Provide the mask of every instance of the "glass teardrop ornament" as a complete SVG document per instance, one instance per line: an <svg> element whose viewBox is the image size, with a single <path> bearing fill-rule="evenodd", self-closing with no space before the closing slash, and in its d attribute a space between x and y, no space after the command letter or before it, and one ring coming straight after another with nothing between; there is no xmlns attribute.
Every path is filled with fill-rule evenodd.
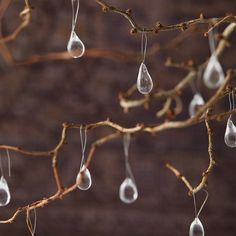
<svg viewBox="0 0 236 236"><path fill-rule="evenodd" d="M9 189L7 182L3 176L2 176L0 180L0 206L5 206L9 204L11 197Z"/></svg>
<svg viewBox="0 0 236 236"><path fill-rule="evenodd" d="M203 97L200 95L202 94L196 93L191 101L189 105L189 113L190 117L193 117L197 112L199 108L205 104Z"/></svg>
<svg viewBox="0 0 236 236"><path fill-rule="evenodd" d="M120 198L124 203L128 204L132 203L137 200L138 196L138 193L137 188L133 180L129 177L127 177L120 186L119 193Z"/></svg>
<svg viewBox="0 0 236 236"><path fill-rule="evenodd" d="M77 182L81 181L78 186L79 189L82 190L87 190L91 187L92 183L92 180L91 175L89 171L86 167L87 166L83 165L80 171L77 176L76 181ZM81 177L81 180L80 179Z"/></svg>
<svg viewBox="0 0 236 236"><path fill-rule="evenodd" d="M75 58L79 58L79 57L83 56L83 55L85 51L85 47L83 43L77 35L75 31L72 31L70 37L70 38L67 45L67 49L68 53L72 56L71 57Z"/></svg>
<svg viewBox="0 0 236 236"><path fill-rule="evenodd" d="M138 74L137 83L137 88L139 92L143 94L147 94L150 93L153 87L153 82L151 77L145 64L143 63L141 63Z"/></svg>
<svg viewBox="0 0 236 236"><path fill-rule="evenodd" d="M215 89L219 87L222 83L224 79L224 73L221 65L219 61L218 60L217 56L214 53L209 60L208 64L205 70L203 77L204 82L206 86L207 87L211 89Z"/></svg>
<svg viewBox="0 0 236 236"><path fill-rule="evenodd" d="M204 236L205 233L204 230L203 226L199 218L197 216L192 223L191 223L189 231L189 236Z"/></svg>
<svg viewBox="0 0 236 236"><path fill-rule="evenodd" d="M236 128L232 120L232 119L231 115L228 119L226 129L224 138L225 142L225 144L229 147L234 148L232 147L236 147Z"/></svg>

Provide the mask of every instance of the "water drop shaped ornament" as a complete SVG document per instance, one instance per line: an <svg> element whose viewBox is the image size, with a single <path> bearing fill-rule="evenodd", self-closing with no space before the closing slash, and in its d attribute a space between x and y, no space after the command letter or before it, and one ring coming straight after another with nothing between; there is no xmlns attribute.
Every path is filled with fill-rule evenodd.
<svg viewBox="0 0 236 236"><path fill-rule="evenodd" d="M84 164L81 170L77 176L77 179L76 180L78 184L78 188L81 190L87 190L91 187L92 183L91 175L89 171Z"/></svg>
<svg viewBox="0 0 236 236"><path fill-rule="evenodd" d="M70 38L67 45L67 50L71 56L71 57L75 58L79 58L79 57L83 56L83 55L85 51L85 47L83 43L80 39L75 32L76 31L72 31L71 34Z"/></svg>
<svg viewBox="0 0 236 236"><path fill-rule="evenodd" d="M75 28L78 16L79 8L79 0L72 0L72 28L69 41L68 40L67 49L68 53L74 58L78 58L82 56L84 56L83 55L85 51L85 47L83 43L78 36L75 31ZM77 2L76 13L75 12L75 5Z"/></svg>
<svg viewBox="0 0 236 236"><path fill-rule="evenodd" d="M140 93L145 95L150 93L153 87L153 82L151 77L145 64L145 60L147 47L147 35L144 33L142 33L141 48L141 54L143 58L143 60L139 68L137 80L137 88ZM144 40L145 37L145 42Z"/></svg>
<svg viewBox="0 0 236 236"><path fill-rule="evenodd" d="M236 128L232 120L232 118L231 114L229 118L228 118L225 134L224 139L227 146L232 148L235 147L236 147Z"/></svg>
<svg viewBox="0 0 236 236"><path fill-rule="evenodd" d="M189 236L204 236L204 229L202 224L199 218L197 216L192 223L191 223L189 232Z"/></svg>
<svg viewBox="0 0 236 236"><path fill-rule="evenodd" d="M120 187L119 192L120 199L125 203L129 204L132 203L137 200L138 196L138 193L137 188L135 184L131 178L127 177L123 182Z"/></svg>
<svg viewBox="0 0 236 236"><path fill-rule="evenodd" d="M137 83L137 87L139 92L143 94L149 94L151 91L153 87L153 82L151 77L145 64L143 63L141 63L138 74Z"/></svg>
<svg viewBox="0 0 236 236"><path fill-rule="evenodd" d="M204 105L205 104L204 100L201 95L200 93L196 93L191 101L189 105L189 113L190 117L192 117L196 114L200 107Z"/></svg>
<svg viewBox="0 0 236 236"><path fill-rule="evenodd" d="M207 87L211 89L215 89L219 87L220 87L224 80L224 73L221 65L216 54L216 49L214 36L213 31L212 29L209 33L209 43L211 52L211 56L208 63L203 76L203 80L206 86Z"/></svg>
<svg viewBox="0 0 236 236"><path fill-rule="evenodd" d="M224 138L225 144L229 147L234 148L232 147L236 147L236 127L233 122L232 119L232 115L230 115L227 122ZM229 98L230 110L231 112L234 108L235 110L235 103L234 94L233 90L230 94L229 92ZM232 100L231 102L231 98L232 96Z"/></svg>
<svg viewBox="0 0 236 236"><path fill-rule="evenodd" d="M83 133L83 129L81 125L80 130L80 135L82 150L82 156L81 160L80 169L79 173L77 174L76 183L78 184L78 188L81 190L87 190L91 187L92 183L92 180L90 172L86 166L85 163L85 152L87 141L87 131L85 127L84 131L84 135Z"/></svg>
<svg viewBox="0 0 236 236"><path fill-rule="evenodd" d="M211 89L215 89L219 87L220 87L224 80L224 73L221 65L218 60L217 56L214 53L209 60L208 64L205 70L203 78L206 86L207 87Z"/></svg>
<svg viewBox="0 0 236 236"><path fill-rule="evenodd" d="M130 136L129 134L125 134L123 138L124 151L125 155L125 163L126 177L125 179L120 186L119 191L119 196L121 200L122 201L127 204L128 204L132 203L136 201L138 197L138 192L133 174L129 163L129 150L130 140Z"/></svg>
<svg viewBox="0 0 236 236"><path fill-rule="evenodd" d="M3 176L1 176L0 183L0 206L5 206L9 204L11 197L9 189L7 182Z"/></svg>
<svg viewBox="0 0 236 236"><path fill-rule="evenodd" d="M0 154L0 167L1 171L0 186L0 207L2 207L8 205L11 199L11 196L7 182L4 176L4 174L2 162L2 157ZM11 175L10 166L11 168L10 157L8 150L7 148L6 150L8 161L8 166L9 176Z"/></svg>

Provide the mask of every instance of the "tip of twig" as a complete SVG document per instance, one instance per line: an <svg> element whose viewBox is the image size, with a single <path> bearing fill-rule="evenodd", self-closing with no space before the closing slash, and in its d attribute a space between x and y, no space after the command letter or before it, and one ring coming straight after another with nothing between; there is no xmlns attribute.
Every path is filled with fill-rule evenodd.
<svg viewBox="0 0 236 236"><path fill-rule="evenodd" d="M132 10L131 9L127 9L126 12L126 14L130 16L132 14Z"/></svg>
<svg viewBox="0 0 236 236"><path fill-rule="evenodd" d="M129 108L125 107L123 110L124 113L128 113L129 112Z"/></svg>
<svg viewBox="0 0 236 236"><path fill-rule="evenodd" d="M64 127L68 126L68 124L69 123L65 122L61 125ZM73 124L72 123L72 125L73 125Z"/></svg>
<svg viewBox="0 0 236 236"><path fill-rule="evenodd" d="M173 61L171 60L173 59L169 57L166 59L165 66L171 66L171 65Z"/></svg>

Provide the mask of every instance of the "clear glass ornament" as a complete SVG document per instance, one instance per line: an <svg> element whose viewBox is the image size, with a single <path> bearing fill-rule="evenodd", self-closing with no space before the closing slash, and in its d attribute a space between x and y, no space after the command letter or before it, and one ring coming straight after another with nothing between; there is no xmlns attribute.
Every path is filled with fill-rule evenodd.
<svg viewBox="0 0 236 236"><path fill-rule="evenodd" d="M135 184L131 178L127 177L123 182L120 187L119 192L120 199L125 203L129 204L132 203L137 200L138 196L138 193L137 188Z"/></svg>
<svg viewBox="0 0 236 236"><path fill-rule="evenodd" d="M203 78L206 86L207 87L211 89L215 89L219 87L220 87L224 80L224 73L221 65L218 60L217 55L216 57L215 52L211 57L205 70Z"/></svg>
<svg viewBox="0 0 236 236"><path fill-rule="evenodd" d="M82 57L85 51L85 47L83 43L80 39L75 32L76 31L72 31L71 34L70 38L67 45L67 50L69 53L73 58L77 58Z"/></svg>
<svg viewBox="0 0 236 236"><path fill-rule="evenodd" d="M199 218L195 218L193 222L191 223L189 232L189 236L204 236L205 232L204 234L204 229L202 224Z"/></svg>
<svg viewBox="0 0 236 236"><path fill-rule="evenodd" d="M232 119L232 115L230 115L227 122L224 138L225 144L229 147L233 148L236 147L236 127L233 122ZM234 94L233 90L230 94L229 92L229 98L230 110L231 112L234 108L235 110L235 103ZM231 100L232 97L232 102Z"/></svg>
<svg viewBox="0 0 236 236"><path fill-rule="evenodd" d="M221 65L216 54L216 49L214 36L213 31L212 29L209 33L209 43L211 52L211 56L208 63L203 76L203 80L206 86L207 87L211 89L215 89L219 87L220 87L224 80L224 73Z"/></svg>
<svg viewBox="0 0 236 236"><path fill-rule="evenodd" d="M234 148L232 147L236 147L236 127L233 122L232 120L232 116L230 114L230 117L229 117L227 122L225 134L224 138L225 144L229 147Z"/></svg>
<svg viewBox="0 0 236 236"><path fill-rule="evenodd" d="M153 87L153 82L151 77L145 64L143 63L141 63L138 74L137 83L137 88L140 93L145 94L149 94L151 91Z"/></svg>
<svg viewBox="0 0 236 236"><path fill-rule="evenodd" d="M200 93L196 93L191 101L189 105L189 113L190 117L192 117L196 114L200 107L204 105L205 103L203 98Z"/></svg>
<svg viewBox="0 0 236 236"><path fill-rule="evenodd" d="M81 190L87 190L91 187L92 183L92 180L90 172L86 166L85 163L85 153L87 142L87 131L85 127L84 131L84 135L83 132L83 128L81 125L80 130L80 136L82 151L82 156L81 161L79 174L78 172L76 179L76 183L78 184L78 188Z"/></svg>
<svg viewBox="0 0 236 236"><path fill-rule="evenodd" d="M8 205L11 199L11 197L8 185L6 179L2 176L1 175L0 184L0 205L1 207L4 206Z"/></svg>
<svg viewBox="0 0 236 236"><path fill-rule="evenodd" d="M144 33L142 33L141 46L141 54L143 58L143 60L139 68L137 80L137 88L140 93L145 95L150 93L153 87L153 82L151 77L145 64L145 60L147 47L147 35Z"/></svg>
<svg viewBox="0 0 236 236"><path fill-rule="evenodd" d="M78 16L79 8L79 0L72 0L72 28L69 40L67 46L67 50L71 57L76 58L82 57L85 51L85 47L83 43L76 33L75 30L75 28ZM75 10L75 5L77 2L76 13Z"/></svg>
<svg viewBox="0 0 236 236"><path fill-rule="evenodd" d="M91 187L92 183L92 180L91 175L89 171L86 167L84 164L80 172L78 173L77 178L76 180L78 184L78 188L81 190L87 190Z"/></svg>
<svg viewBox="0 0 236 236"><path fill-rule="evenodd" d="M0 154L0 167L1 171L0 188L0 207L2 207L8 205L11 199L11 196L7 181L6 180L4 176L4 174L2 162L2 157ZM8 149L6 149L7 156L8 160L8 167L9 177L11 174L11 168L10 157Z"/></svg>
<svg viewBox="0 0 236 236"><path fill-rule="evenodd" d="M130 135L125 133L123 141L124 145L125 161L126 178L125 179L120 186L119 191L119 196L121 200L122 201L127 204L128 204L132 203L136 201L138 197L138 192L134 177L129 163L129 151L130 139Z"/></svg>

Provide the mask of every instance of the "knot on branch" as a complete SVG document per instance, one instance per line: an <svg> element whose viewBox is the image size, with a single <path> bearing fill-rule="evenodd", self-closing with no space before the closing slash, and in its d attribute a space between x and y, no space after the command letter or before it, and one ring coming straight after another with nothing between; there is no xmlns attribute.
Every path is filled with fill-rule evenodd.
<svg viewBox="0 0 236 236"><path fill-rule="evenodd" d="M102 9L103 12L105 13L109 11L109 7L105 6L103 6Z"/></svg>
<svg viewBox="0 0 236 236"><path fill-rule="evenodd" d="M31 7L25 6L24 10L20 12L19 16L20 16L21 19L25 19L25 18L30 16L32 9Z"/></svg>
<svg viewBox="0 0 236 236"><path fill-rule="evenodd" d="M130 31L130 34L135 34L139 31L135 28L132 28Z"/></svg>
<svg viewBox="0 0 236 236"><path fill-rule="evenodd" d="M155 34L159 33L160 29L164 26L159 22L157 22L154 28L154 33L157 33Z"/></svg>
<svg viewBox="0 0 236 236"><path fill-rule="evenodd" d="M187 30L188 27L187 22L186 24L185 22L181 24L181 30L183 31Z"/></svg>

